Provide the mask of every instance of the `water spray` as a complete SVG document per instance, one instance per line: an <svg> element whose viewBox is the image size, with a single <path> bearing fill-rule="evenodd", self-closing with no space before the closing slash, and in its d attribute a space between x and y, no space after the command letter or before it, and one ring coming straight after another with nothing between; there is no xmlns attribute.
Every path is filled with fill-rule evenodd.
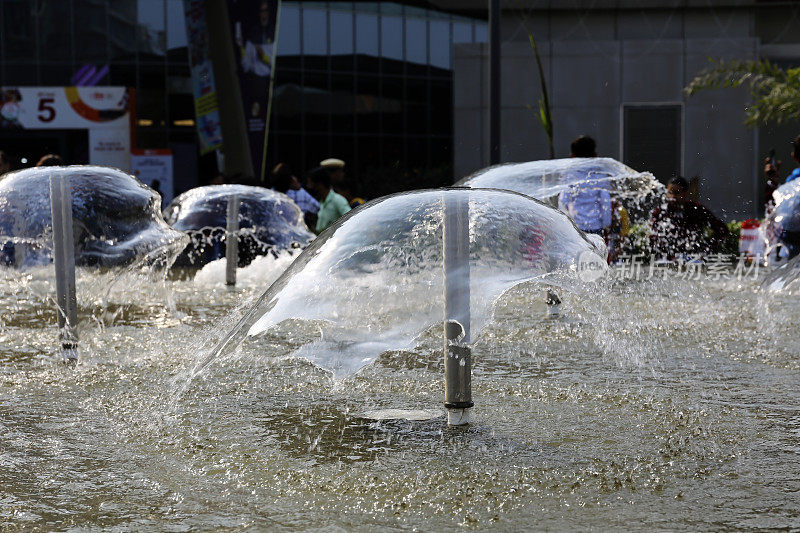
<svg viewBox="0 0 800 533"><path fill-rule="evenodd" d="M58 313L59 336L61 344L61 353L65 361L73 363L77 361L78 357L77 307L75 273L74 245L71 190L69 174L56 175L50 174L50 197L53 238L53 258L54 262Z"/></svg>
<svg viewBox="0 0 800 533"><path fill-rule="evenodd" d="M238 239L239 225L240 195L233 195L228 198L227 206L226 235L226 286L235 286L238 262Z"/></svg>
<svg viewBox="0 0 800 533"><path fill-rule="evenodd" d="M471 387L470 308L469 222L469 200L467 195L453 194L444 196L445 207L443 235L444 255L444 295L445 301L444 328L445 386L445 406L448 411L448 425L469 424L470 410L473 406Z"/></svg>

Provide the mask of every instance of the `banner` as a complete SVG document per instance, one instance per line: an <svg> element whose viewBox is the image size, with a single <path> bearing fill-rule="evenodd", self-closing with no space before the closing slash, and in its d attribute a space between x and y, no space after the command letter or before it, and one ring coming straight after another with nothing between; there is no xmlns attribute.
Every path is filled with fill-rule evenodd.
<svg viewBox="0 0 800 533"><path fill-rule="evenodd" d="M0 129L88 129L90 164L114 167L126 171L130 169L130 96L126 87L1 87L0 92Z"/></svg>
<svg viewBox="0 0 800 533"><path fill-rule="evenodd" d="M205 15L204 0L183 0L186 23L195 110L195 117L201 154L205 154L222 147L222 136L215 84L212 64L209 55L209 41Z"/></svg>
<svg viewBox="0 0 800 533"><path fill-rule="evenodd" d="M170 203L174 195L173 174L173 158L172 151L168 149L145 150L133 149L131 157L131 172L141 181L161 194L162 198L161 210Z"/></svg>
<svg viewBox="0 0 800 533"><path fill-rule="evenodd" d="M275 64L275 45L279 0L227 0L238 73L253 166L256 178L262 177L266 137L268 124L272 75Z"/></svg>

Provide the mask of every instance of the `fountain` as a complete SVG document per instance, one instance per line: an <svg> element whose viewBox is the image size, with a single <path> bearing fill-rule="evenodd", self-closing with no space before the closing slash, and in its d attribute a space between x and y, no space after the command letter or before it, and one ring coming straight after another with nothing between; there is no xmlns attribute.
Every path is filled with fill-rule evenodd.
<svg viewBox="0 0 800 533"><path fill-rule="evenodd" d="M515 191L557 206L559 194L574 185L591 182L595 186L608 188L614 197L620 200L633 219L647 218L655 202L660 201L664 194L664 187L648 172L638 172L612 158L596 158L569 158L497 165L480 170L458 181L455 185L473 188L496 188Z"/></svg>
<svg viewBox="0 0 800 533"><path fill-rule="evenodd" d="M158 195L133 177L114 169L88 166L30 168L10 174L0 182L0 246L4 265L27 270L52 262L54 266L57 312L62 358L73 363L78 359L78 308L76 290L76 265L85 267L166 269L184 244L185 237L167 226L158 212Z"/></svg>
<svg viewBox="0 0 800 533"><path fill-rule="evenodd" d="M165 220L176 229L189 235L192 241L174 263L175 267L201 268L211 262L224 258L231 248L226 248L229 223L238 225L237 233L237 267L243 267L251 263L256 257L285 250L305 247L315 237L305 225L301 211L288 196L265 188L241 185L213 185L193 189L176 197L164 211ZM229 217L229 206L237 208L236 216ZM227 278L231 282L234 274L228 269ZM229 204L229 199L238 198L238 203Z"/></svg>
<svg viewBox="0 0 800 533"><path fill-rule="evenodd" d="M266 280L246 284L240 269L235 291L172 276L158 282L173 304L157 306L148 294L153 284L123 277L116 290L132 306L110 322L86 310L101 298L116 269L78 268L82 363L68 372L50 358L56 319L49 254L32 257L51 237L7 239L7 256L28 260L0 270L0 503L0 529L263 530L375 529L576 530L630 529L632 523L669 530L797 529L800 506L796 497L800 468L798 301L795 284L766 292L759 289L764 277L720 280L705 276L592 280L595 270L581 270L581 257L602 258L602 249L580 235L565 216L529 198L498 190L421 191L382 199L351 213L312 244L260 299ZM453 428L442 424L443 376L450 352L470 357L474 402L468 426ZM558 288L566 311L558 320L544 319L543 290ZM459 268L468 236L469 279ZM468 284L469 320L463 312Z"/></svg>
<svg viewBox="0 0 800 533"><path fill-rule="evenodd" d="M116 169L92 166L30 168L8 174L0 182L0 249L3 264L20 268L46 264L52 261L50 186L51 177L69 176L71 187L72 216L74 223L74 255L76 266L104 267L125 267L144 260L163 264L175 249L184 246L186 237L172 229L165 223L157 207L160 201L158 194L130 175Z"/></svg>
<svg viewBox="0 0 800 533"><path fill-rule="evenodd" d="M768 214L766 224L766 232L769 243L769 251L776 251L777 259L792 258L800 254L800 183L796 180L779 187L773 194L774 206ZM785 248L781 252L775 249L779 247Z"/></svg>
<svg viewBox="0 0 800 533"><path fill-rule="evenodd" d="M305 359L341 378L355 373L386 351L413 349L420 335L445 320L445 342L446 406L451 412L450 423L465 423L470 419L466 411L471 407L469 347L491 316L493 302L512 287L532 280L546 287L563 285L566 279L577 280L581 264L589 255L605 268L605 246L581 233L564 214L524 195L498 190L444 189L401 194L377 200L345 217L317 238L267 291L244 318L195 369L195 375L216 359L241 349L256 354L275 331L299 321L319 329L319 339L296 350L292 356Z"/></svg>

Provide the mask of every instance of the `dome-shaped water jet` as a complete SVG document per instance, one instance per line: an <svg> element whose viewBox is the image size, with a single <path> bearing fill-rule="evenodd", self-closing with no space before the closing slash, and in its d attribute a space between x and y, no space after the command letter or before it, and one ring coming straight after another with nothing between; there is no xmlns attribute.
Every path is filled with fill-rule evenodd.
<svg viewBox="0 0 800 533"><path fill-rule="evenodd" d="M639 172L611 158L597 157L595 158L570 158L503 164L482 169L460 180L456 185L473 188L494 188L515 191L556 206L559 194L573 187L589 183L609 190L613 196L621 201L632 217L637 219L649 216L652 205L664 196L664 186L648 172Z"/></svg>
<svg viewBox="0 0 800 533"><path fill-rule="evenodd" d="M160 199L158 194L132 176L116 169L94 166L69 166L29 168L5 175L0 183L0 245L2 262L9 266L21 267L46 264L52 261L52 231L50 197L50 177L68 176L71 187L75 261L78 266L115 267L126 266L159 252L171 252L184 246L186 238L166 224L159 211Z"/></svg>
<svg viewBox="0 0 800 533"><path fill-rule="evenodd" d="M469 395L469 349L491 317L494 302L509 288L528 281L567 287L586 278L580 268L588 263L606 269L604 245L580 232L565 214L534 199L509 191L454 188L411 192L378 199L347 215L318 237L270 288L236 327L195 367L194 376L217 358L231 355L261 357L259 345L283 328L315 333L316 340L299 346L291 356L305 358L340 378L356 372L386 351L412 348L419 336L437 324L445 324L447 390L456 386L455 401L447 400L446 407L467 409L472 400L459 397L459 391Z"/></svg>
<svg viewBox="0 0 800 533"><path fill-rule="evenodd" d="M774 250L776 246L780 245L786 248L786 256L790 259L800 254L800 180L795 180L779 187L773 194L774 206L768 215L766 223L767 233L770 243L770 251Z"/></svg>
<svg viewBox="0 0 800 533"><path fill-rule="evenodd" d="M229 184L198 187L176 197L164 211L165 220L177 230L187 233L191 238L191 242L176 260L173 266L200 268L212 261L226 257L227 235L229 231L229 201L234 197L238 198L237 241L238 257L236 263L239 267L247 266L255 257L295 247L304 248L314 237L303 221L302 212L288 196L262 187Z"/></svg>
<svg viewBox="0 0 800 533"><path fill-rule="evenodd" d="M56 294L62 354L66 361L77 361L77 305L75 279L75 266L118 267L139 263L149 268L160 267L166 269L184 244L186 237L170 228L164 221L157 207L160 203L159 195L132 176L111 168L87 166L28 168L5 177L0 184L0 257L6 266L23 267L54 263Z"/></svg>

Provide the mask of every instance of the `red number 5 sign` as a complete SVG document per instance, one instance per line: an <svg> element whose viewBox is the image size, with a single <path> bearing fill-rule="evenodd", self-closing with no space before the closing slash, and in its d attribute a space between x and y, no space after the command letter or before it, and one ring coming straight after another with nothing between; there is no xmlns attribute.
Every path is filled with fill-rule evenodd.
<svg viewBox="0 0 800 533"><path fill-rule="evenodd" d="M40 98L39 101L38 111L39 113L37 116L40 121L45 122L49 122L53 121L56 115L56 111L52 104L55 102L54 98L49 97L47 98Z"/></svg>

